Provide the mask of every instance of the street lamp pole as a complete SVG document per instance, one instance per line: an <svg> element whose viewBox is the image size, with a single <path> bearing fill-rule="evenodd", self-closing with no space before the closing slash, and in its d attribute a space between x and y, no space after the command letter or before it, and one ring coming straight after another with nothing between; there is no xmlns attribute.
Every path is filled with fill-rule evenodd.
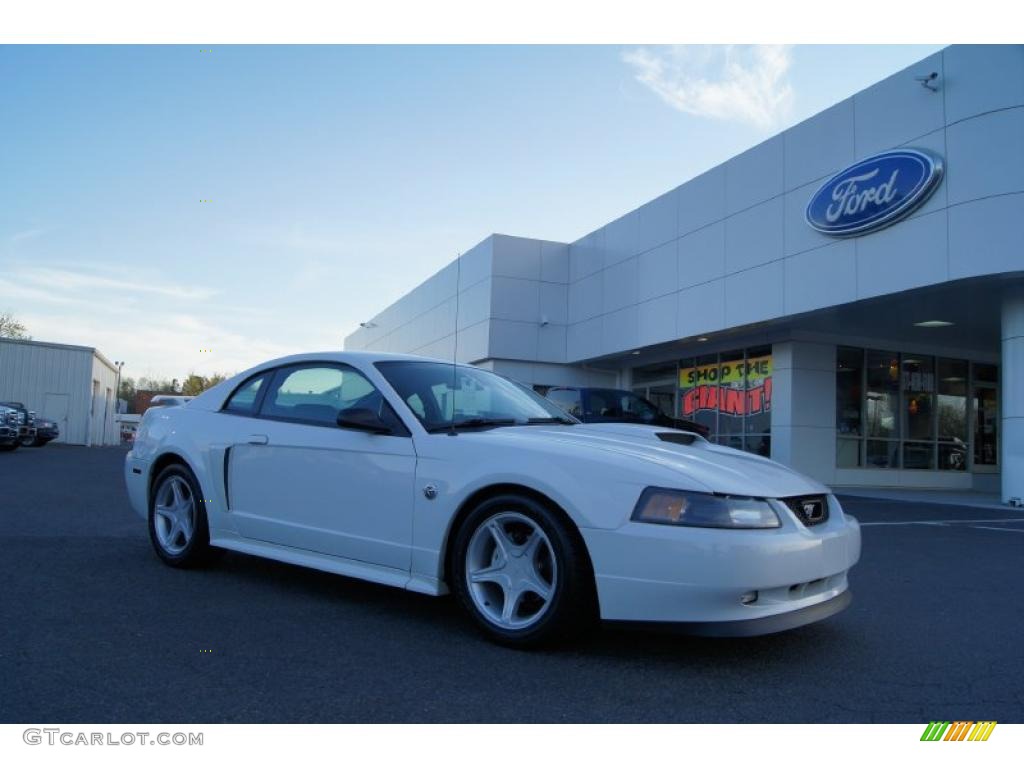
<svg viewBox="0 0 1024 768"><path fill-rule="evenodd" d="M115 424L117 419L116 418L119 411L120 388L121 374L121 370L126 361L113 361L117 367L117 373L114 397L115 413ZM120 441L120 433L119 436L119 443ZM104 430L105 432L106 424Z"/></svg>

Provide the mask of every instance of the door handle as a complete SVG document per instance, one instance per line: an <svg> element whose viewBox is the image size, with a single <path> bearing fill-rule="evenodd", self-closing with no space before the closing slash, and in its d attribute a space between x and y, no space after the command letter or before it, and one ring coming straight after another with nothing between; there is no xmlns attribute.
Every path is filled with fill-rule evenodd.
<svg viewBox="0 0 1024 768"><path fill-rule="evenodd" d="M251 434L246 439L246 443L254 445L266 445L268 442L268 436L260 434Z"/></svg>

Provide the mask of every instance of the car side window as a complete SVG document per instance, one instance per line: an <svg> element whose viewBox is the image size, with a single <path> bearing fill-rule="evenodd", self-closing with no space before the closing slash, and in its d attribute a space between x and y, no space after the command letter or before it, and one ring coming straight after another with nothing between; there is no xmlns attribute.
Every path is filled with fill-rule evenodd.
<svg viewBox="0 0 1024 768"><path fill-rule="evenodd" d="M238 387L224 406L222 410L232 413L247 415L253 414L260 389L269 374L261 374L251 378Z"/></svg>
<svg viewBox="0 0 1024 768"><path fill-rule="evenodd" d="M364 375L349 366L317 363L287 367L279 370L270 385L260 408L260 416L325 426L336 427L339 413L347 410L362 409L371 411L398 431L404 431L404 427L380 393Z"/></svg>

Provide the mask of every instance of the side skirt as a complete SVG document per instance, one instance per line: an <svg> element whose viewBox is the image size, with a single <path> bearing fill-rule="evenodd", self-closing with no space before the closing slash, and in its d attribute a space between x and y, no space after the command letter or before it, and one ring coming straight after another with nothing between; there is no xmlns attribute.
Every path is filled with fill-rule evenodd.
<svg viewBox="0 0 1024 768"><path fill-rule="evenodd" d="M225 531L211 531L211 545L229 550L367 581L405 589L415 592L438 597L447 593L447 588L438 580L396 569L285 546L243 538Z"/></svg>

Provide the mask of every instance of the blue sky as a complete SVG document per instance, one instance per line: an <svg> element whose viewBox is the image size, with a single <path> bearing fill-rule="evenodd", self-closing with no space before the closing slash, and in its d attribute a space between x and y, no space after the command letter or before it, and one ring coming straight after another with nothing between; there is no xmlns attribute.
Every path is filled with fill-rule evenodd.
<svg viewBox="0 0 1024 768"><path fill-rule="evenodd" d="M279 354L339 347L352 329L492 232L569 241L940 48L919 46L693 47L352 47L160 46L0 47L0 79L4 84L3 140L0 146L0 310L16 313L36 339L96 346L111 359L126 359L125 375L182 377L189 372L236 371Z"/></svg>

